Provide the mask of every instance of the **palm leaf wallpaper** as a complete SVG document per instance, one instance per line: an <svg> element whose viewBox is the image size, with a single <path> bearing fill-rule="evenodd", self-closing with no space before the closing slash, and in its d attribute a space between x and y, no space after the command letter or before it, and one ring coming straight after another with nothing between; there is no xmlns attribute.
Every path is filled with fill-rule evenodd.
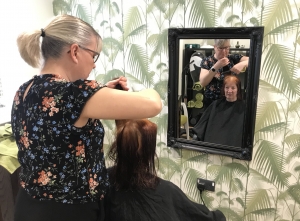
<svg viewBox="0 0 300 221"><path fill-rule="evenodd" d="M165 106L161 114L152 119L158 126L157 153L159 157L159 165L158 170L161 177L172 181L182 189L191 200L201 203L201 199L195 183L198 177L216 181L216 192L203 192L203 198L207 206L211 209L219 209L226 214L227 220L236 221L268 220L277 221L293 221L300 220L300 80L299 60L300 44L300 0L141 0L137 1L127 0L53 0L53 14L71 14L81 18L91 24L99 32L103 39L104 45L97 67L93 72L94 77L99 81L105 82L117 76L123 75L127 77L132 90L139 90L143 88L155 88L161 96ZM265 30L256 122L253 160L249 162L242 161L222 156L212 155L186 150L175 150L166 146L167 116L168 48L167 30L171 27L232 27L234 26L264 26ZM106 128L106 147L110 145L114 136L114 125L112 121L103 121Z"/></svg>

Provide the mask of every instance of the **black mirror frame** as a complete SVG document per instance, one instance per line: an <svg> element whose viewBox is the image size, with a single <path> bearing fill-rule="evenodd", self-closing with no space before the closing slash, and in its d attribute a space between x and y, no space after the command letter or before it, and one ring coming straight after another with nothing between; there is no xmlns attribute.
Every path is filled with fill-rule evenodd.
<svg viewBox="0 0 300 221"><path fill-rule="evenodd" d="M168 28L168 35L169 61L168 101L168 121L167 144L170 147L187 149L206 153L223 155L238 159L252 161L252 153L254 136L257 102L259 80L260 72L263 37L264 27L259 27L232 27L210 28ZM241 147L235 147L199 141L190 140L179 138L179 125L180 98L178 94L179 72L179 44L181 39L221 39L219 38L238 39L250 39L250 46L247 82L246 111L244 119L243 139Z"/></svg>

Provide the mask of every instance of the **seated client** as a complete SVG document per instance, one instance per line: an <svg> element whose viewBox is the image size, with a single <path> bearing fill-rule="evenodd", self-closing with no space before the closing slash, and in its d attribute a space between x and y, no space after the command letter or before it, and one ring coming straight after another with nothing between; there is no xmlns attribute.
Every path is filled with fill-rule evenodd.
<svg viewBox="0 0 300 221"><path fill-rule="evenodd" d="M221 92L222 98L217 100L210 104L192 130L194 134L193 139L201 141L214 143L232 146L236 146L240 147L242 144L242 139L244 118L245 106L244 102L242 99L241 86L241 82L237 76L233 75L229 75L224 78L224 83Z"/></svg>
<svg viewBox="0 0 300 221"><path fill-rule="evenodd" d="M105 217L107 221L117 220L122 221L129 220L133 221L137 220L148 221L180 221L184 220L193 221L226 221L225 217L220 210L211 211L205 206L194 202L188 199L181 189L171 182L162 179L157 176L155 167L156 149L157 125L146 119L139 120L126 120L116 121L117 130L116 139L112 145L108 156L114 161L114 165L109 171L111 186L105 198Z"/></svg>

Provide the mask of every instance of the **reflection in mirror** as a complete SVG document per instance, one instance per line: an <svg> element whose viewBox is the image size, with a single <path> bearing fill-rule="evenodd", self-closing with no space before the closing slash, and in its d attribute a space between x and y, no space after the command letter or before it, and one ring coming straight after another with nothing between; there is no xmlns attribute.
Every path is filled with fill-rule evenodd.
<svg viewBox="0 0 300 221"><path fill-rule="evenodd" d="M221 98L214 100L205 110L204 107L199 109L204 109L204 111L196 125L192 127L193 135L193 139L196 140L238 147L242 145L242 135L244 118L245 104L242 99L241 82L239 78L233 74L231 75L227 75L223 80L223 85L221 89ZM195 108L191 108L192 111Z"/></svg>
<svg viewBox="0 0 300 221"><path fill-rule="evenodd" d="M246 88L245 79L247 73L250 39L238 39L234 40L226 39L193 39L195 44L188 44L192 40L182 39L180 42L180 49L183 45L182 64L178 67L184 66L185 73L182 73L184 77L179 83L179 87L182 88L182 99L187 105L190 118L189 123L191 131L190 135L191 139L232 146L242 146L242 131L244 112L244 105L243 98L245 99ZM237 76L234 88L224 91L224 78L228 75ZM181 137L188 139L186 131L181 129ZM235 89L240 89L238 98ZM186 83L180 86L181 81Z"/></svg>
<svg viewBox="0 0 300 221"><path fill-rule="evenodd" d="M263 27L253 27L251 28L237 28L169 29L169 61L170 65L169 90L168 146L178 147L225 155L241 159L251 160L256 107L256 100L258 85ZM188 107L185 115L182 107ZM181 119L186 119L187 123Z"/></svg>

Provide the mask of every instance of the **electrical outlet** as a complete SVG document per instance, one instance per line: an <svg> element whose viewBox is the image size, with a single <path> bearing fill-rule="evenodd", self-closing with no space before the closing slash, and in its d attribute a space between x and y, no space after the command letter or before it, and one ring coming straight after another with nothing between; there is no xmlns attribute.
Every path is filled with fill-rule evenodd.
<svg viewBox="0 0 300 221"><path fill-rule="evenodd" d="M215 190L215 183L214 181L206 180L201 178L197 178L197 188L202 191L205 190L211 191L214 192Z"/></svg>

